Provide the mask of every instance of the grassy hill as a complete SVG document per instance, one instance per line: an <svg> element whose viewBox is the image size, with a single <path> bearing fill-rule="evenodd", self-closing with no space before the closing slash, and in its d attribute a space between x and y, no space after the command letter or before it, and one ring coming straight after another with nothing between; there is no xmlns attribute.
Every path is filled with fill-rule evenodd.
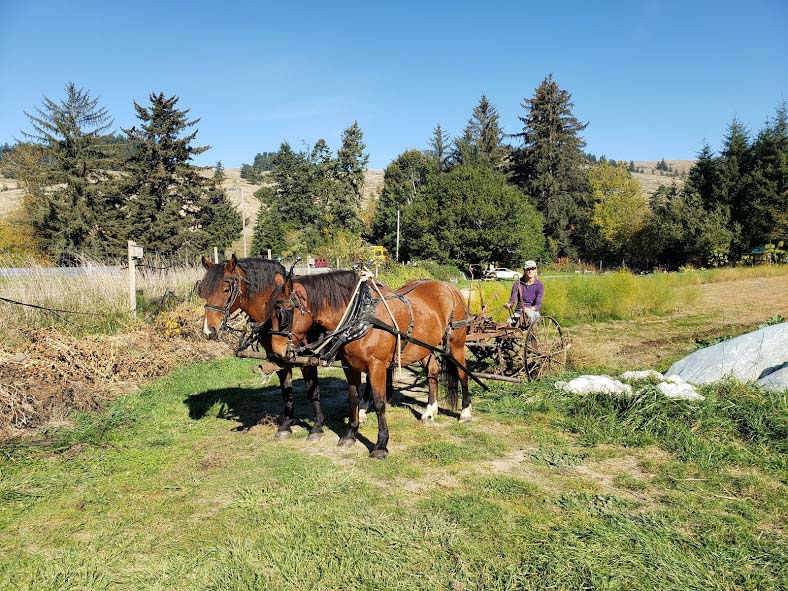
<svg viewBox="0 0 788 591"><path fill-rule="evenodd" d="M261 204L253 195L262 185L253 184L240 177L240 168L226 168L225 172L226 178L223 184L231 201L243 212L246 222L245 232L247 249L251 248L254 227ZM652 194L661 184L682 186L685 180L680 177L671 177L666 173L656 170L657 160L652 161L634 161L635 166L644 168L645 173L633 173L633 177L638 181L644 194ZM4 216L21 203L24 190L19 188L16 180L6 178L0 175L0 217ZM365 188L364 203L379 197L383 189L384 170L366 170L365 175ZM688 172L695 160L666 160L667 164L680 173ZM239 239L232 247L232 252L243 253L243 242ZM212 176L213 167L205 167L202 172L207 176Z"/></svg>

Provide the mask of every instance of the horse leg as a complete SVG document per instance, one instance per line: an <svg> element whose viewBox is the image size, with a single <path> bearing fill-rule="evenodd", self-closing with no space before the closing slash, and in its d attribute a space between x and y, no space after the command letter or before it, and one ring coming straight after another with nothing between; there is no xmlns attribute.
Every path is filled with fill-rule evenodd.
<svg viewBox="0 0 788 591"><path fill-rule="evenodd" d="M467 372L458 366L452 365L462 389L462 409L459 418L460 422L469 422L472 418L472 407L469 393ZM464 337L461 342L454 340L450 341L452 356L463 365L465 365L465 354ZM454 385L455 391L457 386L456 379Z"/></svg>
<svg viewBox="0 0 788 591"><path fill-rule="evenodd" d="M339 439L338 446L350 446L356 443L356 437L359 426L359 399L358 394L361 382L361 372L349 367L344 370L348 384L349 404L350 415L349 413L348 432Z"/></svg>
<svg viewBox="0 0 788 591"><path fill-rule="evenodd" d="M369 362L368 373L372 389L374 404L378 419L378 439L373 449L370 453L370 457L380 459L385 458L388 454L387 444L389 437L387 422L385 414L386 400L386 365L374 359Z"/></svg>
<svg viewBox="0 0 788 591"><path fill-rule="evenodd" d="M438 385L438 377L440 370L439 365L434 355L430 354L421 361L427 375L428 387L429 391L427 404L424 412L421 417L422 423L426 425L432 424L438 416L438 405L437 401Z"/></svg>
<svg viewBox="0 0 788 591"><path fill-rule="evenodd" d="M359 403L359 422L362 424L366 422L367 414L372 409L372 391L369 379L369 376L367 376L365 387Z"/></svg>
<svg viewBox="0 0 788 591"><path fill-rule="evenodd" d="M395 391L393 385L394 367L387 368L386 381L386 397L387 403L392 404L399 404L400 400L399 391Z"/></svg>
<svg viewBox="0 0 788 591"><path fill-rule="evenodd" d="M305 367L301 369L306 387L307 393L312 405L314 420L313 427L310 429L307 441L318 441L322 438L323 432L323 427L325 419L321 407L317 371L317 367Z"/></svg>
<svg viewBox="0 0 788 591"><path fill-rule="evenodd" d="M289 369L283 369L276 372L280 380L281 389L284 406L284 414L282 420L279 425L275 437L278 439L283 439L289 437L292 432L291 426L294 422L294 409L292 379L292 371Z"/></svg>

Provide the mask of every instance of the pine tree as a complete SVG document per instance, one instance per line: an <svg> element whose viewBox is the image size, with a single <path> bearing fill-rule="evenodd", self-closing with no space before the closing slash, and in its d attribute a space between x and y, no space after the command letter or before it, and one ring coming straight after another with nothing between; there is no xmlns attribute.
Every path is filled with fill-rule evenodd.
<svg viewBox="0 0 788 591"><path fill-rule="evenodd" d="M711 210L721 205L726 207L730 206L725 199L723 192L720 162L715 156L708 143L705 142L697 157L696 162L690 170L685 186L687 190L697 192L707 210Z"/></svg>
<svg viewBox="0 0 788 591"><path fill-rule="evenodd" d="M574 237L577 227L588 218L588 190L583 153L585 143L580 134L587 126L579 121L572 113L571 94L560 88L550 75L536 88L533 98L523 100L522 106L526 111L525 116L519 118L523 125L523 131L513 136L521 139L522 145L514 154L513 178L526 194L532 197L545 218L545 230L554 255L574 256L578 252Z"/></svg>
<svg viewBox="0 0 788 591"><path fill-rule="evenodd" d="M221 185L225 181L226 177L225 171L221 161L218 161L215 167L214 172L212 179L217 185Z"/></svg>
<svg viewBox="0 0 788 591"><path fill-rule="evenodd" d="M341 146L338 151L338 171L337 176L344 187L334 207L334 215L338 227L354 231L360 231L361 225L359 215L364 185L364 172L367 168L369 157L364 151L366 147L363 141L363 134L356 121L351 126L343 131L341 141Z"/></svg>
<svg viewBox="0 0 788 591"><path fill-rule="evenodd" d="M502 145L503 131L500 125L500 117L495 107L489 101L486 96L482 95L467 124L462 136L455 140L456 152L456 161L461 164L493 168L500 168L507 154L505 149Z"/></svg>
<svg viewBox="0 0 788 591"><path fill-rule="evenodd" d="M24 172L31 195L26 201L28 214L40 242L48 254L61 262L71 261L76 254L104 255L111 251L111 242L118 229L119 204L110 187L108 171L115 165L108 151L102 148L102 138L110 129L112 121L106 108L99 106L99 99L91 97L89 92L70 83L65 87L66 97L58 103L45 97L41 108L36 107L35 114L25 113L33 129L32 133L23 134L33 145L32 150L38 153L32 167Z"/></svg>
<svg viewBox="0 0 788 591"><path fill-rule="evenodd" d="M428 145L430 146L432 155L435 161L438 172L444 172L450 169L450 159L452 152L452 142L438 123L433 132L432 136L428 141Z"/></svg>
<svg viewBox="0 0 788 591"><path fill-rule="evenodd" d="M225 247L240 235L240 215L226 213L235 211L223 191L210 179L204 179L190 162L192 158L210 148L192 146L198 130L184 134L200 120L187 120L189 109L177 110L178 97L152 93L149 108L134 103L141 126L124 130L136 147L135 153L125 162L124 192L127 196L127 235L152 251L166 257L181 251L196 253L215 245ZM230 232L222 237L221 232Z"/></svg>

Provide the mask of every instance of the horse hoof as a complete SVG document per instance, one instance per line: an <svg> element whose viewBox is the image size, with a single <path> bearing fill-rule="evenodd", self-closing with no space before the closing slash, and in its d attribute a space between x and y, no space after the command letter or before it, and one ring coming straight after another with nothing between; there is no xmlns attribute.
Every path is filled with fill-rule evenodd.
<svg viewBox="0 0 788 591"><path fill-rule="evenodd" d="M316 442L321 440L324 434L323 432L316 432L312 433L309 433L307 440L309 442Z"/></svg>
<svg viewBox="0 0 788 591"><path fill-rule="evenodd" d="M388 450L384 448L385 449L374 449L370 452L369 457L372 458L378 459L382 459L386 458L388 454Z"/></svg>
<svg viewBox="0 0 788 591"><path fill-rule="evenodd" d="M469 415L465 416L461 416L459 419L459 422L464 423L468 423L472 421L472 417Z"/></svg>
<svg viewBox="0 0 788 591"><path fill-rule="evenodd" d="M421 421L423 426L427 426L427 427L436 425L435 424L435 422L432 417L425 417L421 419Z"/></svg>
<svg viewBox="0 0 788 591"><path fill-rule="evenodd" d="M338 446L343 447L348 447L353 446L356 442L356 438L344 437L339 440L338 445Z"/></svg>
<svg viewBox="0 0 788 591"><path fill-rule="evenodd" d="M293 432L289 429L285 429L281 430L277 430L276 434L275 435L275 439L279 440L280 439L285 439L289 438L292 433Z"/></svg>

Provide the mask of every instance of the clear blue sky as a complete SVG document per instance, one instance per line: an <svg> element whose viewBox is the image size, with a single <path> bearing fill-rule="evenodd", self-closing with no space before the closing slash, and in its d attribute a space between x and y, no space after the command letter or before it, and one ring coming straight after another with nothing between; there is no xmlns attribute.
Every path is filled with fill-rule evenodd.
<svg viewBox="0 0 788 591"><path fill-rule="evenodd" d="M624 160L693 159L705 139L716 150L726 127L734 115L756 132L782 99L788 98L788 4L785 0L737 2L648 1L644 2L386 2L227 2L0 0L0 142L10 142L29 126L23 112L41 104L43 96L59 100L69 80L99 96L113 115L116 129L136 123L132 101L147 105L151 91L180 96L179 106L200 119L198 144L212 146L196 163L209 166L220 159L228 168L251 162L258 151L275 151L284 139L297 148L323 137L336 149L342 130L357 120L364 134L372 168L383 168L406 148L423 148L436 123L458 136L482 93L498 108L506 132L518 131L521 103L549 72L573 97L575 116L590 123L584 134L588 152Z"/></svg>

